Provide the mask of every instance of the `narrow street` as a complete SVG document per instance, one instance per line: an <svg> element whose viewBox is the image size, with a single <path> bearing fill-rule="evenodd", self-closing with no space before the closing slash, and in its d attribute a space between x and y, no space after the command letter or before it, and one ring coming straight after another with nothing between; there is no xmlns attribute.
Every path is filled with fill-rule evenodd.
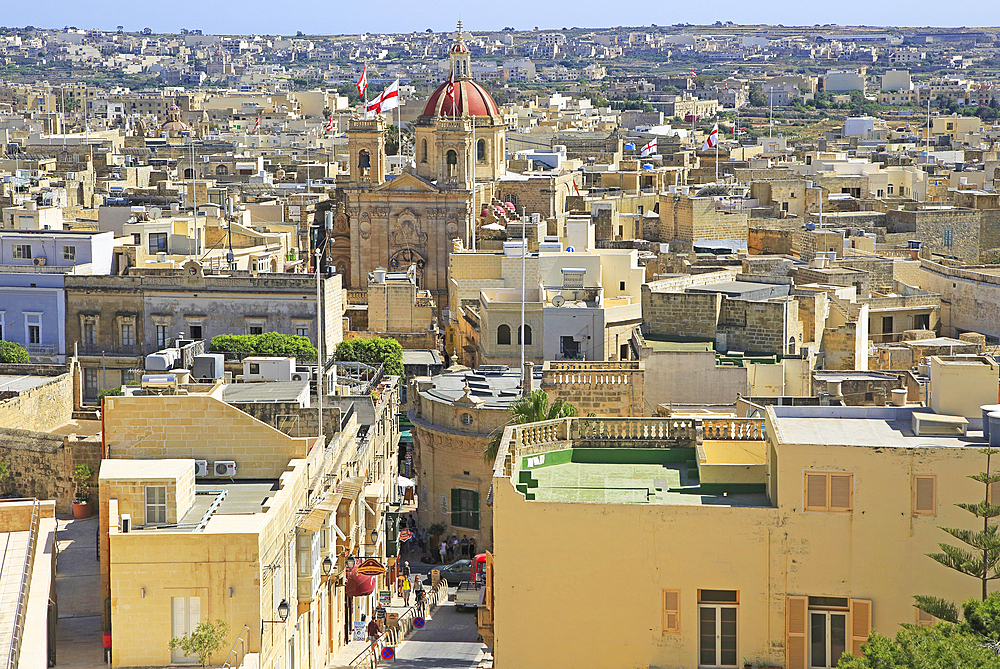
<svg viewBox="0 0 1000 669"><path fill-rule="evenodd" d="M100 599L100 565L96 556L96 532L98 525L98 517L78 520L59 518L58 523L57 541L58 549L56 583L58 606L58 619L56 635L57 666L73 669L99 669L105 666L101 636Z"/></svg>
<svg viewBox="0 0 1000 669"><path fill-rule="evenodd" d="M467 610L457 610L451 602L444 601L428 619L426 627L422 630L417 630L397 647L395 663L384 663L396 669L462 669L492 665L486 658L485 647L478 639L475 611Z"/></svg>

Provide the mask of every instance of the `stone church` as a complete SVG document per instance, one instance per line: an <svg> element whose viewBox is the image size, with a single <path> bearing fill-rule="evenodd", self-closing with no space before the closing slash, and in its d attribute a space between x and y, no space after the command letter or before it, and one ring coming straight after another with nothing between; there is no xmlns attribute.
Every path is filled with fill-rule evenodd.
<svg viewBox="0 0 1000 669"><path fill-rule="evenodd" d="M489 93L471 78L471 56L459 26L458 36L450 51L452 78L439 86L429 98L415 125L415 168L387 178L385 145L387 125L381 116L371 119L351 119L347 135L350 160L350 180L343 188L344 210L335 215L333 235L339 241L330 248L330 264L344 271L347 287L365 288L368 274L378 266L393 271L404 271L416 264L418 288L431 291L439 310L447 307L448 256L457 237L467 247L474 247L479 210L495 198L497 179L505 173L505 129L502 115Z"/></svg>

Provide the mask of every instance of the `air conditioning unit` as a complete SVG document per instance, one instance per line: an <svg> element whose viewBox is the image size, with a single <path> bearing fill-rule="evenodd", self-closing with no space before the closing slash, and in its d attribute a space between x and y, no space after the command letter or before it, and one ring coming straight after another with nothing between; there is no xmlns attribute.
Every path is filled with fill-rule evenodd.
<svg viewBox="0 0 1000 669"><path fill-rule="evenodd" d="M130 514L121 514L121 533L130 533L131 529L131 518Z"/></svg>
<svg viewBox="0 0 1000 669"><path fill-rule="evenodd" d="M214 464L214 472L217 477L234 477L237 470L237 465L235 461L216 461Z"/></svg>
<svg viewBox="0 0 1000 669"><path fill-rule="evenodd" d="M196 468L195 475L197 477L207 477L209 474L208 460L195 460L195 464Z"/></svg>
<svg viewBox="0 0 1000 669"><path fill-rule="evenodd" d="M44 257L35 257L37 258L33 258L33 265L38 266L44 266L46 263L46 258Z"/></svg>
<svg viewBox="0 0 1000 669"><path fill-rule="evenodd" d="M307 381L311 380L311 372L308 370L301 370L292 373L291 378L292 381Z"/></svg>

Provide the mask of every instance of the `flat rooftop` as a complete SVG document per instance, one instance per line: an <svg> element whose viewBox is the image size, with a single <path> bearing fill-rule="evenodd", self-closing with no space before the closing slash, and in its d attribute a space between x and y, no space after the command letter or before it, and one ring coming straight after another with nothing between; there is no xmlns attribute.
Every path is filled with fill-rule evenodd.
<svg viewBox="0 0 1000 669"><path fill-rule="evenodd" d="M45 384L55 379L57 377L49 376L17 375L0 375L0 392L24 392Z"/></svg>
<svg viewBox="0 0 1000 669"><path fill-rule="evenodd" d="M402 355L403 365L433 365L442 364L441 356L437 350L408 350L404 349Z"/></svg>
<svg viewBox="0 0 1000 669"><path fill-rule="evenodd" d="M309 394L309 381L275 381L251 382L227 384L223 390L223 401L230 403L259 402L300 402L304 399L308 400Z"/></svg>
<svg viewBox="0 0 1000 669"><path fill-rule="evenodd" d="M599 463L584 463L570 462L529 470L539 486L528 490L534 494L535 501L607 504L651 504L685 506L771 506L765 493L713 494L700 493L697 478L690 477L687 465L678 463L651 464Z"/></svg>
<svg viewBox="0 0 1000 669"><path fill-rule="evenodd" d="M927 407L879 407L875 406L811 407L772 406L768 409L775 414L775 435L779 442L789 444L835 445L894 448L982 448L986 445L981 431L969 430L965 436L936 436L916 435L912 429L912 416L914 412L931 413Z"/></svg>
<svg viewBox="0 0 1000 669"><path fill-rule="evenodd" d="M514 369L498 374L480 374L471 369L459 369L431 377L433 386L421 393L434 400L452 403L464 396L467 383L471 397L479 401L478 408L495 408L506 409L521 396L520 388L521 378L521 370ZM532 379L534 388L539 388L541 380L540 369L536 368L537 372Z"/></svg>
<svg viewBox="0 0 1000 669"><path fill-rule="evenodd" d="M161 526L148 526L136 529L144 531L180 533L194 531L202 520L206 520L206 530L211 531L237 531L252 530L256 525L256 521L249 524L229 522L242 516L253 521L255 514L261 514L264 501L275 495L279 488L279 482L275 480L220 480L216 482L198 483L195 487L196 492L193 505L180 519L177 525ZM218 501L218 505L212 508Z"/></svg>
<svg viewBox="0 0 1000 669"><path fill-rule="evenodd" d="M789 284L780 284L760 283L745 281L730 281L686 288L685 292L692 293L722 293L730 297L739 297L747 294L764 292L773 297L782 297L788 295L791 287Z"/></svg>

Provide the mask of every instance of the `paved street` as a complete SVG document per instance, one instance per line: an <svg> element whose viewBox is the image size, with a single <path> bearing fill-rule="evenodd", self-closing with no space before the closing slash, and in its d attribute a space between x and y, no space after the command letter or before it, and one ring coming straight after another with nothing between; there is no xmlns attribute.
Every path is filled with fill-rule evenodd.
<svg viewBox="0 0 1000 669"><path fill-rule="evenodd" d="M452 603L446 601L439 606L428 620L426 627L422 630L416 631L396 648L396 659L395 663L385 663L395 669L452 669L478 667L482 664L485 657L485 648L481 642L477 641L476 616L472 610L457 610Z"/></svg>
<svg viewBox="0 0 1000 669"><path fill-rule="evenodd" d="M96 532L99 520L95 517L79 520L59 519L57 540L58 548L56 583L59 616L56 635L57 665L73 669L98 669L105 666L101 639L99 583L100 565L96 557Z"/></svg>

